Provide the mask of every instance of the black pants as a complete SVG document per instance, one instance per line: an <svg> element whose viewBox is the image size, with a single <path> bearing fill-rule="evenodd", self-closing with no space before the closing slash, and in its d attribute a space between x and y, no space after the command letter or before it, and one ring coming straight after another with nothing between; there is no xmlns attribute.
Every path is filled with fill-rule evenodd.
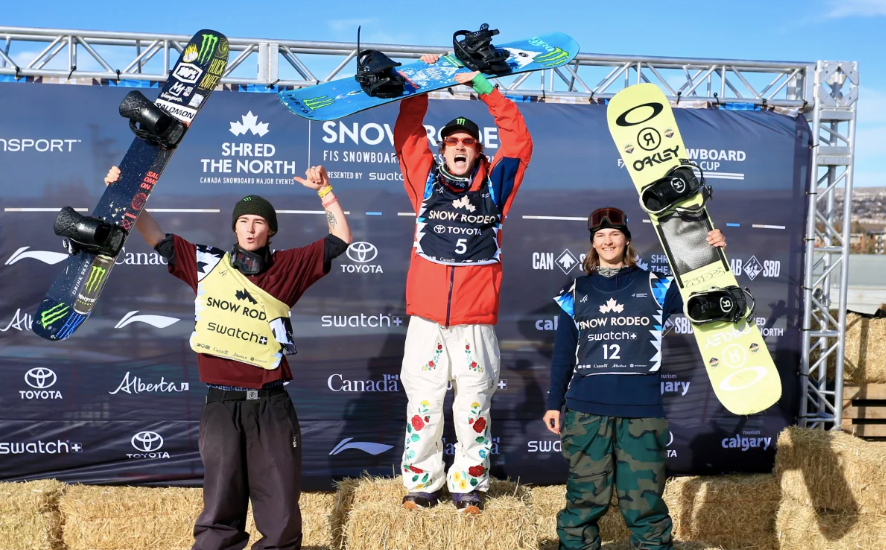
<svg viewBox="0 0 886 550"><path fill-rule="evenodd" d="M257 528L265 536L251 546L253 550L300 550L302 540L302 521L298 503L301 489L301 436L295 409L289 396L281 387L275 390L259 391L259 399L245 399L247 392L227 392L212 390L202 411L199 432L199 448L205 471L203 496L204 508L195 525L193 550L242 550L246 546L249 536L245 529L248 504L251 498Z"/></svg>

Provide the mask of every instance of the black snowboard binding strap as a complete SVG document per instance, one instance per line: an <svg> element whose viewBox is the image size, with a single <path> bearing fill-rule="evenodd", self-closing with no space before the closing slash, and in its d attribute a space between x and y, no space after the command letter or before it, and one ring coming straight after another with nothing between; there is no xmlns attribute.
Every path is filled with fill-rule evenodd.
<svg viewBox="0 0 886 550"><path fill-rule="evenodd" d="M62 208L54 223L54 233L65 238L65 246L70 254L77 254L80 250L100 255L115 257L119 254L123 247L127 233L122 227L109 223L97 218L84 216L76 212L73 208L67 206Z"/></svg>
<svg viewBox="0 0 886 550"><path fill-rule="evenodd" d="M360 50L360 26L358 28L357 65L357 71L355 78L360 84L362 89L367 95L384 99L395 98L403 94L406 82L404 77L394 69L402 64L394 61L383 52L376 50Z"/></svg>
<svg viewBox="0 0 886 550"><path fill-rule="evenodd" d="M130 120L130 128L137 137L166 149L174 149L184 136L187 126L178 119L168 113L149 100L138 91L131 91L124 99L119 108L120 115Z"/></svg>
<svg viewBox="0 0 886 550"><path fill-rule="evenodd" d="M741 289L737 286L733 285L723 288L713 287L708 291L692 293L684 305L684 312L686 316L693 324L698 325L715 322L723 322L737 323L743 319L750 321L755 311L755 301L748 288Z"/></svg>
<svg viewBox="0 0 886 550"><path fill-rule="evenodd" d="M494 47L491 42L493 36L499 34L499 30L489 30L488 24L483 23L478 31L472 32L465 30L456 31L453 36L454 53L457 59L472 71L479 71L486 74L498 75L512 72L507 62L510 55L508 51Z"/></svg>
<svg viewBox="0 0 886 550"><path fill-rule="evenodd" d="M644 187L640 195L640 205L649 214L659 215L671 209L680 212L696 212L704 208L706 202L712 198L712 188L706 182L702 171L698 166L686 160L681 160L681 165L673 168L662 178ZM678 203L694 197L700 193L702 197L702 204L688 207L674 207ZM693 168L699 171L700 176L697 177Z"/></svg>

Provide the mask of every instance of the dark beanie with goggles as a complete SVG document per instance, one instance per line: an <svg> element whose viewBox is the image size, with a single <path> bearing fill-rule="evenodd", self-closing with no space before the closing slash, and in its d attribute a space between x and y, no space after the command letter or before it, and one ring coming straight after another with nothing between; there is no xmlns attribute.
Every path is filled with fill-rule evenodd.
<svg viewBox="0 0 886 550"><path fill-rule="evenodd" d="M609 228L616 229L622 232L627 239L631 239L631 234L627 226L627 217L625 213L619 209L610 207L603 207L592 212L588 219L588 225L591 240L593 240L595 234L598 230Z"/></svg>
<svg viewBox="0 0 886 550"><path fill-rule="evenodd" d="M232 230L234 230L238 219L244 215L255 215L260 216L266 220L272 232L276 233L278 229L276 211L269 201L257 195L249 195L238 201L234 208L232 216Z"/></svg>

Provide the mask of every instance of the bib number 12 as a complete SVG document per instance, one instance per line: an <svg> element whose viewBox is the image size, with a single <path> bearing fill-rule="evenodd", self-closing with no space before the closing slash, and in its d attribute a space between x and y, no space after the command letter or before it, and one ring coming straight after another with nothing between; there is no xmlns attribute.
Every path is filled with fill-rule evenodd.
<svg viewBox="0 0 886 550"><path fill-rule="evenodd" d="M603 344L603 351L604 359L620 359L620 346L617 344Z"/></svg>

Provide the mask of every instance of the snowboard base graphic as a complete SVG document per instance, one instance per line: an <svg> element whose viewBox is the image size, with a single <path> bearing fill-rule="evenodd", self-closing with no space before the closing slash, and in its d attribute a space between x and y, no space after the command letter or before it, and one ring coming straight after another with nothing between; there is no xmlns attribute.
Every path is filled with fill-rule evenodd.
<svg viewBox="0 0 886 550"><path fill-rule="evenodd" d="M227 37L215 31L201 30L191 38L172 70L157 99L152 103L138 92L130 92L119 108L122 116L130 117L130 126L137 135L120 164L121 180L107 187L89 218L82 217L69 209L64 209L56 221L56 231L89 234L83 227L90 223L102 224L90 234L100 240L107 232L115 235L113 249L118 252L94 252L75 243L68 251L72 254L64 261L62 270L56 277L34 316L33 331L47 340L56 341L67 339L84 323L93 310L115 264L116 257L132 230L153 189L181 139L197 114L218 84L226 69L229 50Z"/></svg>
<svg viewBox="0 0 886 550"><path fill-rule="evenodd" d="M415 95L456 86L455 74L472 72L453 55L442 56L433 66L420 61L399 67L395 71L406 80L403 95L393 98L384 98L368 96L353 76L305 88L280 92L277 97L292 113L310 120L335 120L368 109L407 98ZM512 71L503 76L559 67L571 61L579 52L579 46L576 41L564 33L552 33L524 40L495 46L510 52L507 62Z"/></svg>
<svg viewBox="0 0 886 550"><path fill-rule="evenodd" d="M779 375L758 327L744 318L737 322L718 321L701 324L692 323L693 331L715 394L727 410L738 415L753 414L764 410L777 402L781 395L781 385ZM688 159L685 147L671 107L663 92L655 84L639 84L624 89L611 99L607 109L609 130L638 192L644 197L650 197L650 185L673 173L672 169L686 166L680 159ZM738 287L723 250L706 244L706 235L714 227L704 205L703 193L696 193L655 214L646 210L667 257L682 298L686 304L694 293L704 293L716 288ZM685 180L671 181L674 189L653 188L662 196L671 197L685 193Z"/></svg>

